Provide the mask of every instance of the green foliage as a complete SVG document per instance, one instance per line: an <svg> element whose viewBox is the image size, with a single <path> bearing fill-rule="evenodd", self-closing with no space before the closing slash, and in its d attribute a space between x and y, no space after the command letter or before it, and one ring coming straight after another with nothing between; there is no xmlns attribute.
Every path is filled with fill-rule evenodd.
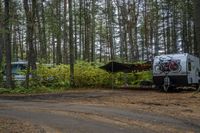
<svg viewBox="0 0 200 133"><path fill-rule="evenodd" d="M118 85L123 85L127 84L131 85L134 80L135 82L136 78L135 73L121 73L123 72L114 74L115 80L115 84Z"/></svg>
<svg viewBox="0 0 200 133"><path fill-rule="evenodd" d="M147 71L135 73L116 73L112 74L105 71L98 67L102 64L94 63L79 62L75 64L74 69L75 69L74 78L75 86L80 88L87 87L111 87L112 83L112 79L115 86L121 86L126 84L131 85L138 85L142 81L148 81L152 79L152 75L150 71ZM37 70L30 72L34 75L34 78L30 78L29 85L30 83L30 87L29 89L23 88L20 84L16 84L16 88L14 89L0 89L0 94L4 93L15 94L21 94L38 93L59 92L61 92L65 90L70 88L70 83L69 85L70 77L70 69L69 65L63 65L63 64L55 66L50 67L50 66L40 64L37 66Z"/></svg>
<svg viewBox="0 0 200 133"><path fill-rule="evenodd" d="M63 65L58 65L54 67L50 67L43 65L38 65L38 67L36 71L35 72L36 77L32 79L31 86L38 86L55 87L69 87L69 66Z"/></svg>
<svg viewBox="0 0 200 133"><path fill-rule="evenodd" d="M0 94L5 94L9 93L10 89L2 88L0 88Z"/></svg>
<svg viewBox="0 0 200 133"><path fill-rule="evenodd" d="M1 68L0 70L0 86L4 85L3 84L3 76Z"/></svg>
<svg viewBox="0 0 200 133"><path fill-rule="evenodd" d="M69 65L65 65L61 64L54 67L50 67L43 65L38 65L38 67L36 71L33 73L37 76L36 77L31 79L30 82L30 86L34 86L37 87L41 86L52 87L64 87L69 88L70 86L69 82L70 80L70 70ZM109 86L110 84L110 74L99 68L97 67L99 66L93 63L92 64L83 62L78 62L80 63L75 64L75 74L74 72L75 86L78 87L94 87Z"/></svg>
<svg viewBox="0 0 200 133"><path fill-rule="evenodd" d="M91 64L83 62L80 62L75 65L75 72L74 76L75 80L75 85L78 87L93 87L110 86L111 84L111 77L110 79L111 75L109 73L99 68L94 64L91 65Z"/></svg>
<svg viewBox="0 0 200 133"><path fill-rule="evenodd" d="M152 79L152 73L149 71L142 71L144 72L130 73L118 73L114 74L115 85L116 84L118 86L127 84L130 85L139 85L141 81L151 81Z"/></svg>
<svg viewBox="0 0 200 133"><path fill-rule="evenodd" d="M131 84L134 85L139 85L141 81L152 81L152 73L149 71L142 71L144 72L139 72L135 74L136 79L135 77L136 80L133 80Z"/></svg>

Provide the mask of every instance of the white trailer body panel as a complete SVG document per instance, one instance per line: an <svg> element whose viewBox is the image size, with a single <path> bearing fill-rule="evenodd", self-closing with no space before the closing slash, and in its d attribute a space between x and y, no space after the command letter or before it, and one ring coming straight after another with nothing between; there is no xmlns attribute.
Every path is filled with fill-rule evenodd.
<svg viewBox="0 0 200 133"><path fill-rule="evenodd" d="M156 85L163 85L164 79L166 76L169 77L171 84L176 85L182 85L199 84L200 82L200 63L199 58L189 54L185 53L186 54L172 54L157 56L154 58L153 67L153 79Z"/></svg>

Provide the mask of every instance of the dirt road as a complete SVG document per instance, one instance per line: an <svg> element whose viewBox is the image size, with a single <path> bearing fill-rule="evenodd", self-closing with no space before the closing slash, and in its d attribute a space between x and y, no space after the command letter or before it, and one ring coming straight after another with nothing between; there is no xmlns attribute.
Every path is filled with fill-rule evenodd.
<svg viewBox="0 0 200 133"><path fill-rule="evenodd" d="M0 125L1 123L1 119L10 121L12 122L7 122L7 126L0 126L0 132L8 133L4 130L9 129L11 133L13 127L19 127L20 130L15 128L14 132L30 132L41 133L45 132L50 133L120 133L177 133L196 133L200 132L200 94L193 92L165 93L154 91L121 90L81 90L77 91L70 91L60 94L49 94L25 96L0 96ZM22 123L30 128L22 130Z"/></svg>

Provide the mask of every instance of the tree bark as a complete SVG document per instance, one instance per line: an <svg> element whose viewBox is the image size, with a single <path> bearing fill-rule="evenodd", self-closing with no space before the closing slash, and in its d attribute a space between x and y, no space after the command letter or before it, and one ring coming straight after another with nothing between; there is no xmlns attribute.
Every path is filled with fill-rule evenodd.
<svg viewBox="0 0 200 133"><path fill-rule="evenodd" d="M1 28L0 33L0 71L2 67L3 55L3 51L4 41L3 34L1 30L3 30L3 14L2 5L2 1L0 0L0 30Z"/></svg>
<svg viewBox="0 0 200 133"><path fill-rule="evenodd" d="M47 54L47 47L46 32L46 24L44 10L44 5L43 1L45 0L41 0L41 10L42 24L42 32L41 30L42 34L42 38L43 36L42 40L43 48L43 53L42 51L44 58L43 56L44 62L45 63L47 63L47 57L48 59Z"/></svg>
<svg viewBox="0 0 200 133"><path fill-rule="evenodd" d="M43 63L47 63L47 44L46 40L45 25L45 20L44 11L43 0L41 0L37 3L36 10L36 14L38 29L39 34L38 35L40 46L39 50L38 54L39 52L39 57Z"/></svg>
<svg viewBox="0 0 200 133"><path fill-rule="evenodd" d="M107 15L108 19L107 17L108 21L108 38L110 50L110 60L115 60L114 48L113 41L113 27L114 29L112 22L113 24L113 16L112 12L113 14L112 0L107 0L107 11L108 17Z"/></svg>
<svg viewBox="0 0 200 133"><path fill-rule="evenodd" d="M70 52L70 86L73 87L74 87L75 83L74 85L74 50L73 35L73 20L72 5L72 0L68 0L69 8L69 38Z"/></svg>
<svg viewBox="0 0 200 133"><path fill-rule="evenodd" d="M91 40L90 35L90 29L91 23L90 25L91 21L91 18L89 12L89 8L90 4L89 6L90 3L88 1L84 1L84 14L85 28L85 37L84 52L84 60L88 62L90 62L90 38Z"/></svg>
<svg viewBox="0 0 200 133"><path fill-rule="evenodd" d="M92 0L92 18L91 29L92 27L91 34L91 61L94 62L95 60L95 39L96 35L95 30L95 12L96 4L96 0Z"/></svg>
<svg viewBox="0 0 200 133"><path fill-rule="evenodd" d="M26 79L26 87L29 88L29 81L30 69L35 70L36 68L36 55L33 42L34 38L33 39L34 34L35 20L35 14L36 4L36 0L32 0L32 6L29 6L29 4L27 0L23 0L24 6L26 17L27 32L26 35L26 42L28 46L29 50L28 48L28 65Z"/></svg>
<svg viewBox="0 0 200 133"><path fill-rule="evenodd" d="M194 4L194 17L195 31L195 40L196 38L195 43L194 52L196 56L200 57L200 14L199 16L200 10L200 1L198 0L193 0Z"/></svg>
<svg viewBox="0 0 200 133"><path fill-rule="evenodd" d="M82 0L79 0L79 60L82 59Z"/></svg>
<svg viewBox="0 0 200 133"><path fill-rule="evenodd" d="M56 12L57 10L57 15L58 19L57 17L58 21L57 19L58 25L57 23L58 28L57 26L58 29L56 30L58 30L56 36L57 41L56 54L56 64L61 64L62 63L62 59L61 44L61 22L62 24L61 19L61 0L58 0L57 3L57 7Z"/></svg>
<svg viewBox="0 0 200 133"><path fill-rule="evenodd" d="M77 14L75 9L73 14L74 16L74 57L76 61L78 58L78 51L77 38ZM74 10L76 7L76 1L73 2L74 6Z"/></svg>
<svg viewBox="0 0 200 133"><path fill-rule="evenodd" d="M67 0L64 0L64 37L63 52L63 62L64 64L68 64L69 63L68 60L68 36L67 29L68 31L67 20Z"/></svg>
<svg viewBox="0 0 200 133"><path fill-rule="evenodd" d="M51 41L52 45L52 46L53 51L52 49L53 54L52 52L53 60L53 64L57 63L56 62L56 50L55 41L55 37L54 33L53 32L51 36L52 40L52 43Z"/></svg>
<svg viewBox="0 0 200 133"><path fill-rule="evenodd" d="M172 14L173 14L172 19L172 45L171 43L172 49L172 53L177 53L177 15L176 11L177 9L176 4L178 4L175 0L173 1Z"/></svg>
<svg viewBox="0 0 200 133"><path fill-rule="evenodd" d="M167 12L167 19L166 17L167 21L167 25L166 23L167 27L166 35L167 41L166 39L167 43L166 49L167 53L166 51L167 54L171 53L170 47L171 41L170 37L171 38L170 30L171 32L170 27L170 14L168 10Z"/></svg>
<svg viewBox="0 0 200 133"><path fill-rule="evenodd" d="M13 87L12 84L12 77L11 68L12 70L11 61L11 47L10 32L10 12L9 14L10 10L9 11L10 7L10 0L6 0L4 1L5 9L5 17L4 15L5 20L4 24L5 30L5 41L6 57L6 86L7 88L11 88Z"/></svg>
<svg viewBox="0 0 200 133"><path fill-rule="evenodd" d="M154 52L155 50L154 56L156 56L160 53L158 53L159 49L159 39L158 32L159 28L158 30L159 26L159 19L158 21L159 15L158 2L157 0L155 1L156 7L155 6L156 10L156 16L155 20L156 18L155 27L155 31L154 35L155 41Z"/></svg>

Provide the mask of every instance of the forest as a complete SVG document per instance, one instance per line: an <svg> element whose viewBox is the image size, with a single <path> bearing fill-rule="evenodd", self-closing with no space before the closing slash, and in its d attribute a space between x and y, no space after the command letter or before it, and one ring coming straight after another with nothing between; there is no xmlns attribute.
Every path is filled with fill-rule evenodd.
<svg viewBox="0 0 200 133"><path fill-rule="evenodd" d="M116 61L124 63L132 63L146 61L151 61L157 55L175 53L189 53L200 57L200 0L82 0L0 0L0 55L1 87L12 88L14 85L12 77L12 67L11 62L21 60L28 61L28 65L24 74L26 74L26 88L33 86L41 86L52 87L60 86L64 87L69 86L85 87L90 86L108 86L112 83L108 82L113 75L100 69L98 67L110 61ZM150 79L150 72L143 72L145 73L128 74L127 79L130 84L134 84L140 79ZM123 84L123 73L117 73L115 83L118 84ZM3 72L5 68L6 82L3 86ZM55 67L49 68L42 64L53 64ZM32 78L29 77L31 72Z"/></svg>

